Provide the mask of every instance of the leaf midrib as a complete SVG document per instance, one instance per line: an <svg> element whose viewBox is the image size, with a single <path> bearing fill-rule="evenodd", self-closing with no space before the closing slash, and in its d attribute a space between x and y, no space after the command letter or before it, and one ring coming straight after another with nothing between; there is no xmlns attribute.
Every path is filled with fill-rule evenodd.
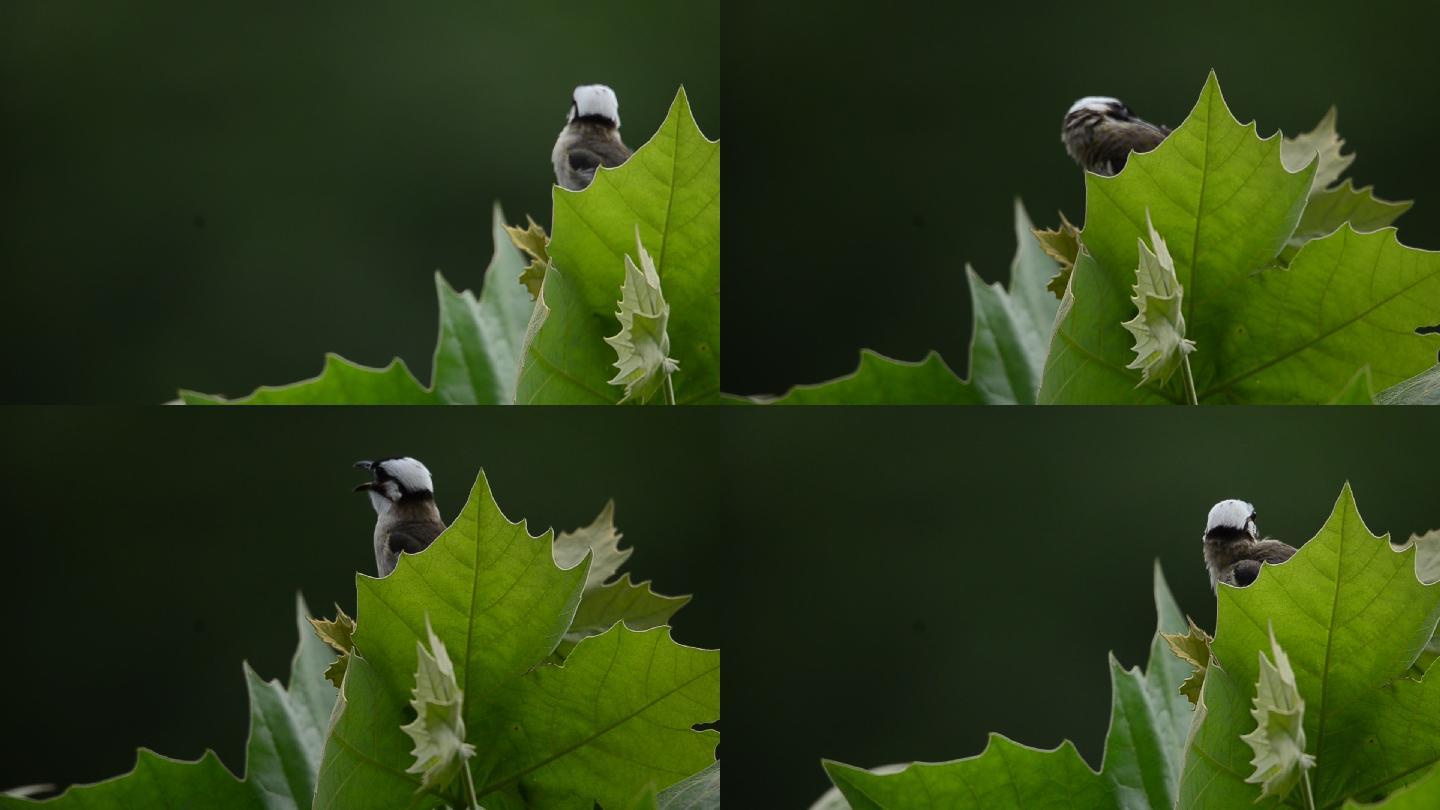
<svg viewBox="0 0 1440 810"><path fill-rule="evenodd" d="M595 732L571 745L560 749L549 756L513 774L491 782L478 791L478 796L485 796L516 783L525 776L550 764L589 744L595 740L636 717L661 701L669 698L702 678L719 670L719 663L701 671L689 679L674 686L647 703L609 724L599 728ZM619 655L618 649L614 655Z"/></svg>

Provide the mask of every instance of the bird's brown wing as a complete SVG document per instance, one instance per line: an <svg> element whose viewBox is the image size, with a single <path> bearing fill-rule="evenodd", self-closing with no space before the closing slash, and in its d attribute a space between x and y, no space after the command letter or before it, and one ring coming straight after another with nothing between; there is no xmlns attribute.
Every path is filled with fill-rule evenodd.
<svg viewBox="0 0 1440 810"><path fill-rule="evenodd" d="M1295 548L1278 540L1266 539L1256 543L1253 548L1247 556L1253 559L1274 564L1282 563L1290 559L1296 552Z"/></svg>
<svg viewBox="0 0 1440 810"><path fill-rule="evenodd" d="M404 552L413 554L421 552L429 546L439 534L441 530L436 524L418 521L399 524L391 529L388 536L388 542L392 551L397 554Z"/></svg>
<svg viewBox="0 0 1440 810"><path fill-rule="evenodd" d="M1235 586L1245 587L1253 583L1259 575L1262 565L1260 561L1253 559L1246 559L1238 562L1232 567L1229 579Z"/></svg>
<svg viewBox="0 0 1440 810"><path fill-rule="evenodd" d="M568 151L568 163L575 171L592 170L598 167L615 167L624 163L631 155L630 150L622 144L609 141L595 141L583 146L574 147Z"/></svg>

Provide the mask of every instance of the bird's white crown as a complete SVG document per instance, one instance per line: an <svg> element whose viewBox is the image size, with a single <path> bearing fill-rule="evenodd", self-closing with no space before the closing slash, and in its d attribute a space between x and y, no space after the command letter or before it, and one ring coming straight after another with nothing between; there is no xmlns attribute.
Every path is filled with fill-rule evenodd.
<svg viewBox="0 0 1440 810"><path fill-rule="evenodd" d="M577 86L573 94L574 107L571 114L571 119L593 115L605 118L613 122L617 128L621 125L618 110L618 99L614 91L608 86L601 84Z"/></svg>
<svg viewBox="0 0 1440 810"><path fill-rule="evenodd" d="M1087 96L1077 100L1067 111L1067 115L1082 109L1088 109L1103 113L1109 111L1112 105L1118 105L1123 104L1117 98L1104 96Z"/></svg>
<svg viewBox="0 0 1440 810"><path fill-rule="evenodd" d="M431 474L424 464L415 459L408 457L401 457L380 462L379 466L397 482L407 492L434 492Z"/></svg>
<svg viewBox="0 0 1440 810"><path fill-rule="evenodd" d="M1207 534L1220 527L1240 530L1246 530L1255 511L1254 506L1248 502L1237 499L1227 499L1214 505L1209 513L1205 530Z"/></svg>

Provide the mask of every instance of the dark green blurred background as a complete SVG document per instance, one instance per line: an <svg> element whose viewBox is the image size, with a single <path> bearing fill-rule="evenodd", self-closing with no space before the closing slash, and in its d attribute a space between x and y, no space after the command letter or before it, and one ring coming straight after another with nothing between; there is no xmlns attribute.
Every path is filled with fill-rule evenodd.
<svg viewBox="0 0 1440 810"><path fill-rule="evenodd" d="M0 466L7 552L0 598L5 644L0 676L5 757L0 758L0 791L23 783L93 781L130 770L138 745L187 760L212 747L232 770L242 771L248 714L241 660L248 660L262 677L286 679L295 645L294 594L302 590L313 611L331 614L336 601L354 616L354 571L375 573L371 537L375 516L365 496L350 491L367 476L350 466L354 460L410 453L432 469L442 516L453 519L483 465L501 508L512 519L527 518L533 533L588 524L612 496L625 545L636 549L627 567L662 593L697 595L674 619L674 638L691 646L720 647L726 608L725 570L716 564L731 541L721 526L726 487L717 459L718 437L678 413L615 409L445 409L421 420L400 409L264 409L215 415L182 409L10 408L0 438L6 462Z"/></svg>
<svg viewBox="0 0 1440 810"><path fill-rule="evenodd" d="M441 268L454 286L476 288L491 254L490 207L498 199L511 220L550 221L551 151L577 83L608 82L620 95L624 138L634 148L650 137L683 82L704 133L720 137L720 2L504 2L447 0L397 4L313 3L66 2L13 0L0 5L0 143L4 182L0 214L0 271L6 279L3 309L7 370L4 401L159 403L182 387L233 395L318 374L326 350L377 366L398 354L427 382L437 323L432 272Z"/></svg>
<svg viewBox="0 0 1440 810"><path fill-rule="evenodd" d="M238 770L247 726L242 659L265 677L285 676L295 640L290 606L298 589L316 610L354 605L353 571L371 571L371 507L349 489L365 476L348 465L357 458L413 453L434 470L443 515L452 517L482 464L507 515L563 529L587 523L611 496L637 572L664 592L697 594L676 619L677 640L723 649L725 796L737 807L801 808L826 788L821 756L866 765L975 755L991 730L1046 748L1070 737L1097 764L1109 712L1107 650L1128 666L1142 662L1153 631L1150 570L1158 557L1182 608L1211 628L1215 606L1200 559L1199 537L1208 507L1225 497L1256 502L1262 531L1297 544L1320 528L1347 478L1371 529L1400 535L1439 526L1440 421L1429 410L857 409L445 409L418 419L402 409L263 410L228 413L152 409L10 409L0 474L10 551L0 602L8 645L0 680L9 756L0 761L0 788L40 781L95 780L129 769L136 745L189 759L210 746Z"/></svg>
<svg viewBox="0 0 1440 810"><path fill-rule="evenodd" d="M1216 69L1228 103L1242 122L1259 119L1261 135L1308 130L1336 103L1341 133L1359 156L1348 175L1391 199L1419 200L1398 222L1402 242L1418 247L1440 249L1440 154L1437 150L1440 5L1401 2L1355 3L1160 2L876 3L839 0L780 3L734 0L725 8L724 101L728 132L727 209L726 240L724 388L733 393L776 393L795 383L816 382L854 370L861 346L910 360L938 348L952 368L967 375L971 308L962 268L969 261L987 281L1006 279L1014 247L1011 200L1018 194L1041 225L1055 224L1059 208L1080 224L1083 213L1083 178L1058 141L1062 116L1074 99L1089 94L1118 95L1149 120L1178 125L1194 104L1210 68Z"/></svg>

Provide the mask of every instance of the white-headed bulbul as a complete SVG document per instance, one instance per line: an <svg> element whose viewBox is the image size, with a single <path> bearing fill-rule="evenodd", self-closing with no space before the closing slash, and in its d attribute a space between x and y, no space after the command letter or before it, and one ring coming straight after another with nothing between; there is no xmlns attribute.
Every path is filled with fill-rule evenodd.
<svg viewBox="0 0 1440 810"><path fill-rule="evenodd" d="M1203 538L1204 560L1214 589L1219 582L1239 587L1249 586L1258 577L1263 563L1279 564L1289 560L1296 552L1296 548L1277 540L1259 537L1254 506L1246 501L1231 499L1219 502L1210 510Z"/></svg>
<svg viewBox="0 0 1440 810"><path fill-rule="evenodd" d="M556 182L565 189L579 191L589 187L599 167L616 167L627 161L633 152L621 141L617 96L607 85L595 84L575 87L567 122L556 141L552 154Z"/></svg>
<svg viewBox="0 0 1440 810"><path fill-rule="evenodd" d="M356 462L355 467L372 472L373 480L359 485L354 490L367 492L377 516L373 539L378 576L385 577L393 571L402 552L414 554L425 550L445 528L435 504L432 479L429 471L421 462L408 457Z"/></svg>
<svg viewBox="0 0 1440 810"><path fill-rule="evenodd" d="M1113 176L1123 170L1130 152L1147 152L1159 145L1171 131L1169 127L1151 124L1139 118L1121 101L1112 97L1089 96L1076 100L1063 119L1062 141L1068 154L1085 170L1104 176Z"/></svg>

